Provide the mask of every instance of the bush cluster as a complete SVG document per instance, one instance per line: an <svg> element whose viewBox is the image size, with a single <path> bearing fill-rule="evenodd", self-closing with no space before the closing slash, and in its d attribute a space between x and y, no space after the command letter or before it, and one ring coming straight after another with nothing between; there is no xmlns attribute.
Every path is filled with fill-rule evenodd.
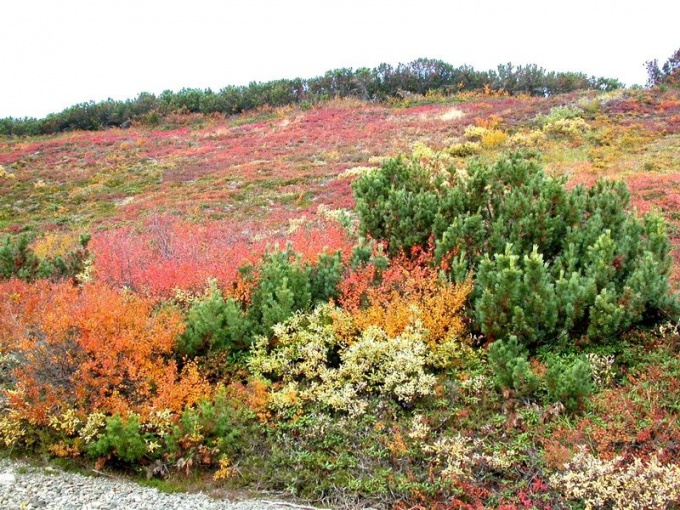
<svg viewBox="0 0 680 510"><path fill-rule="evenodd" d="M390 254L410 253L413 248L434 242L436 257L454 281L462 282L472 273L476 284L471 299L476 325L489 341L516 335L521 343L530 347L583 337L593 341L605 341L634 324L655 319L666 312L677 313L678 301L670 295L669 275L671 266L670 245L663 220L656 214L637 215L629 210L629 194L624 182L600 181L590 189L580 185L568 190L565 178L548 176L536 160L517 153L490 165L474 160L463 173L452 165L447 172L432 169L413 159L397 158L387 162L379 169L354 181L353 188L362 234L388 242Z"/></svg>
<svg viewBox="0 0 680 510"><path fill-rule="evenodd" d="M286 250L275 250L265 254L257 268L250 266L243 267L241 271L244 277L253 287L247 302L230 297L224 297L219 289L213 288L207 298L195 302L187 315L187 328L178 341L178 349L181 354L190 356L203 355L213 352L223 351L230 355L238 356L246 352L256 335L270 336L273 326L284 321L296 312L308 310L317 303L325 302L338 296L338 286L343 275L344 268L339 251L333 254L321 253L314 265L304 262L289 246Z"/></svg>

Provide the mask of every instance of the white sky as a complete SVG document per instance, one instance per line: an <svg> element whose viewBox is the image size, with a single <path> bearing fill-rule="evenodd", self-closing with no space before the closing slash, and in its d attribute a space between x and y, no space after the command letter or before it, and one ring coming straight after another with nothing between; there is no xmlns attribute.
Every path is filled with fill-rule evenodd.
<svg viewBox="0 0 680 510"><path fill-rule="evenodd" d="M647 81L643 62L657 57L663 63L680 45L680 0L647 0L638 3L619 0L494 0L478 1L388 0L296 0L0 0L0 117L43 116L83 101L132 98L142 91L157 93L187 87L214 88L282 78L311 77L339 67L373 67L384 61L393 65L423 57L440 59L456 66L468 64L482 71L510 61L514 64L534 63L553 71L582 71L590 75L614 77L629 85Z"/></svg>

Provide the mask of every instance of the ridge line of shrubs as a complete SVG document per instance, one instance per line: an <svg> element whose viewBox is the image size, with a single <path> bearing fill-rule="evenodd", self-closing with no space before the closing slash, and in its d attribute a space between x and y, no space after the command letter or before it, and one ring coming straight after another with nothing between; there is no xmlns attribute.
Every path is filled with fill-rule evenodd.
<svg viewBox="0 0 680 510"><path fill-rule="evenodd" d="M98 130L116 126L127 126L133 121L152 125L159 122L160 116L177 111L208 114L216 113L230 115L251 111L266 105L273 107L292 105L305 105L333 98L356 98L372 101L380 101L412 94L423 95L433 91L447 94L485 89L510 93L543 96L591 89L607 91L622 88L623 84L616 79L591 76L578 72L562 72L548 71L534 64L515 66L511 63L499 65L496 70L478 71L467 65L456 67L441 60L422 58L406 64L391 65L383 63L374 68L341 68L328 71L322 76L311 78L281 79L262 83L254 82L244 86L227 86L214 93L211 89L184 88L177 92L167 90L158 95L142 91L136 98L122 101L110 99L99 102L90 101L77 104L41 119L11 117L0 119L0 136L23 136L42 135L74 130Z"/></svg>

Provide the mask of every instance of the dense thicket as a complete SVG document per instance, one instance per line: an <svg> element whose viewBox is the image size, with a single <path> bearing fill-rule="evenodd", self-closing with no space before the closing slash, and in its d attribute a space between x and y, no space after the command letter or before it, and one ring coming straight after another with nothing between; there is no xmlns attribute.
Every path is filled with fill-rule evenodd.
<svg viewBox="0 0 680 510"><path fill-rule="evenodd" d="M393 66L384 63L374 68L345 68L328 71L323 76L306 79L283 79L263 83L253 82L246 86L228 86L218 91L185 88L177 92L165 91L158 96L143 92L136 98L123 101L109 100L97 103L92 101L76 105L42 119L28 118L0 118L0 134L13 136L47 134L70 130L96 130L112 126L121 126L132 120L154 124L162 115L176 111L203 113L236 114L266 105L273 106L308 103L339 97L353 97L369 100L381 100L411 94L425 94L431 90L447 93L482 89L486 87L493 91L503 90L512 94L550 95L585 89L610 90L623 86L617 79L592 77L576 72L551 72L536 65L514 66L510 63L501 65L496 70L478 71L466 65L457 67L439 60L419 59L410 63Z"/></svg>
<svg viewBox="0 0 680 510"><path fill-rule="evenodd" d="M624 182L599 181L592 189L578 186L570 190L565 187L566 178L547 176L536 161L513 155L492 165L473 161L464 173L451 166L448 172L434 173L415 160L395 159L357 180L353 186L363 234L388 242L391 253L408 252L415 246L434 240L437 256L455 281L461 282L472 273L476 281L472 297L476 323L488 340L514 337L529 347L559 339L585 337L594 341L607 340L634 324L654 317L678 305L669 295L670 245L662 218L651 214L640 217L629 211L629 194Z"/></svg>

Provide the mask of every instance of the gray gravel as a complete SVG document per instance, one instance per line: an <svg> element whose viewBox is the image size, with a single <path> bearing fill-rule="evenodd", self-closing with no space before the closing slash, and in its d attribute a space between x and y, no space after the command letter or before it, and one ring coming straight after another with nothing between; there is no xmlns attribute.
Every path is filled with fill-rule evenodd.
<svg viewBox="0 0 680 510"><path fill-rule="evenodd" d="M0 461L0 510L27 510L31 509L54 510L185 510L282 510L313 508L288 503L259 500L243 501L237 502L214 499L205 494L163 493L153 488L143 487L129 481L97 476L85 476L78 474L65 472L51 468L35 468L20 462L4 459Z"/></svg>

